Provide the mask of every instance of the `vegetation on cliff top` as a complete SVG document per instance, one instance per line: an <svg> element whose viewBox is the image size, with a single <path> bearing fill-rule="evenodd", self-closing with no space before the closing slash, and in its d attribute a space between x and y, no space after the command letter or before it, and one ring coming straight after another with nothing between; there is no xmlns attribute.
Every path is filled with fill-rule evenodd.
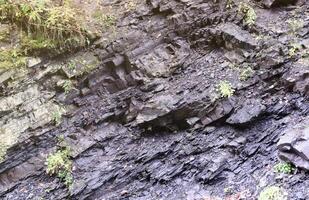
<svg viewBox="0 0 309 200"><path fill-rule="evenodd" d="M64 52L71 51L88 45L99 35L96 26L99 20L89 15L83 8L78 6L71 0L56 1L46 0L0 0L0 43L6 43L5 48L0 49L0 68L10 68L14 67L25 66L27 61L26 58L36 56L54 56ZM115 19L111 17L106 17L108 21L99 23L107 23L110 27ZM1 30L3 26L7 27L3 30Z"/></svg>

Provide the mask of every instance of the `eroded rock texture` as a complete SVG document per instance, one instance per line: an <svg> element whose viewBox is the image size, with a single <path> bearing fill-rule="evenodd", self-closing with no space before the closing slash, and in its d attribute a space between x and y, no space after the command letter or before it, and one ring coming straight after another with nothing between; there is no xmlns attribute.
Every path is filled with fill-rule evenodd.
<svg viewBox="0 0 309 200"><path fill-rule="evenodd" d="M9 200L34 199L139 199L143 200L160 199L256 199L261 190L267 186L278 185L287 191L290 199L309 199L309 176L304 170L292 176L275 174L272 168L278 162L277 153L285 160L290 161L299 167L308 169L308 114L309 110L308 93L308 71L309 5L306 1L292 1L286 4L281 1L249 1L258 16L253 26L245 25L244 16L238 12L238 0L228 7L224 1L180 0L150 0L135 2L135 8L123 13L118 19L116 30L119 34L114 40L107 42L103 39L96 42L91 50L74 55L68 59L51 61L33 66L25 77L16 85L11 71L1 72L0 79L1 98L0 111L1 137L11 132L14 136L4 160L0 164L0 198ZM72 150L74 184L69 190L56 178L46 174L45 158L57 147L57 137L62 134ZM231 98L222 98L218 89L221 80L229 82L236 91ZM51 113L59 111L60 107L67 107L61 125L55 127ZM62 67L71 60L81 58L87 60L73 70ZM292 33L288 23L289 19L302 20L303 26ZM68 92L63 91L64 78L72 78L74 87ZM293 43L302 43L300 48L294 49ZM105 4L118 6L117 2L112 1ZM91 74L85 73L90 66Z"/></svg>

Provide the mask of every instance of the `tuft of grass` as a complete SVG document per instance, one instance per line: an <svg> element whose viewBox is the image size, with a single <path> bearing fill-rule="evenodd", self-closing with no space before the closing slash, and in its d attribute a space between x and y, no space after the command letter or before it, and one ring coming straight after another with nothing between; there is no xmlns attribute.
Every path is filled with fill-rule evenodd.
<svg viewBox="0 0 309 200"><path fill-rule="evenodd" d="M295 168L289 163L279 163L274 166L274 171L278 173L291 174L294 172Z"/></svg>
<svg viewBox="0 0 309 200"><path fill-rule="evenodd" d="M83 46L86 46L91 38L91 33L87 31L84 25L85 21L81 12L81 11L71 5L68 0L62 1L65 3L58 4L53 1L45 0L22 0L18 1L12 0L0 0L0 22L7 23L18 27L27 36L23 41L26 51L45 48L46 49L57 49L60 51L64 51Z"/></svg>
<svg viewBox="0 0 309 200"><path fill-rule="evenodd" d="M228 98L232 96L233 95L235 91L232 87L231 83L230 83L227 81L220 81L220 83L218 85L218 90L220 93L221 97L226 98L224 97L228 97Z"/></svg>
<svg viewBox="0 0 309 200"><path fill-rule="evenodd" d="M62 120L62 116L65 112L66 111L62 108L58 107L57 110L52 113L52 120L55 124L57 126L61 124Z"/></svg>
<svg viewBox="0 0 309 200"><path fill-rule="evenodd" d="M260 194L258 198L258 200L287 200L287 198L283 191L282 190L282 189L276 186L270 186L272 187L268 187L263 190Z"/></svg>
<svg viewBox="0 0 309 200"><path fill-rule="evenodd" d="M244 20L247 25L251 26L256 23L257 16L254 9L248 4L243 2L242 1L239 5L238 10L238 12L242 14Z"/></svg>
<svg viewBox="0 0 309 200"><path fill-rule="evenodd" d="M47 164L46 172L47 174L56 176L62 181L63 181L66 186L69 187L73 184L72 166L72 162L70 158L71 154L71 151L69 147L65 147L65 148L59 150L54 153L49 155L46 160L46 166Z"/></svg>
<svg viewBox="0 0 309 200"><path fill-rule="evenodd" d="M68 80L64 81L64 82L62 87L66 95L67 94L73 89L73 84L71 80Z"/></svg>
<svg viewBox="0 0 309 200"><path fill-rule="evenodd" d="M19 49L13 48L15 49L1 50L0 53L0 69L6 69L19 67L23 67L27 65L27 57L22 54Z"/></svg>

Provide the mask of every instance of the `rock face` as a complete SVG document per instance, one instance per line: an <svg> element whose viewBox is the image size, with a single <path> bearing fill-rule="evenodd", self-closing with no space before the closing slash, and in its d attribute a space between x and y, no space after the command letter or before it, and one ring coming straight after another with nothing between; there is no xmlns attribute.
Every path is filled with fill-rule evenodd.
<svg viewBox="0 0 309 200"><path fill-rule="evenodd" d="M233 113L226 121L227 123L232 124L240 125L244 125L259 117L265 110L266 108L259 100L253 99L248 99L250 100L246 100L240 109Z"/></svg>
<svg viewBox="0 0 309 200"><path fill-rule="evenodd" d="M181 0L160 0L138 1L133 0L124 5L122 1L105 1L101 5L119 7L123 9L117 20L115 37L111 40L104 38L115 33L106 32L89 50L82 51L59 60L44 60L38 65L27 68L27 72L0 69L0 157L0 199L11 200L54 199L104 199L108 200L129 199L145 200L160 199L200 200L211 199L256 199L265 187L275 185L282 187L291 200L309 199L309 176L305 173L298 173L292 176L275 174L272 168L279 161L277 153L281 159L291 162L302 169L308 169L308 116L309 112L308 85L308 63L307 50L308 28L309 2L304 2L298 9L280 4L280 9L273 9L278 1L250 1L249 5L255 10L258 20L251 26L246 25L238 10L238 0L228 8L225 1ZM45 162L48 154L59 148L59 138L65 141L72 151L71 158L73 163L72 174L74 178L72 187L68 188L56 177L47 175ZM291 35L286 21L294 18L304 20L304 26ZM228 82L234 92L232 96L224 99L219 87L222 80ZM302 48L291 54L290 41L303 41ZM269 2L270 9L262 9L263 2Z"/></svg>
<svg viewBox="0 0 309 200"><path fill-rule="evenodd" d="M263 0L263 4L268 7L283 5L290 4L294 4L298 1L296 0Z"/></svg>
<svg viewBox="0 0 309 200"><path fill-rule="evenodd" d="M277 145L279 150L279 157L283 160L293 163L296 167L299 167L304 169L309 170L309 121L307 120L302 123L295 126L290 129L289 128L280 139Z"/></svg>

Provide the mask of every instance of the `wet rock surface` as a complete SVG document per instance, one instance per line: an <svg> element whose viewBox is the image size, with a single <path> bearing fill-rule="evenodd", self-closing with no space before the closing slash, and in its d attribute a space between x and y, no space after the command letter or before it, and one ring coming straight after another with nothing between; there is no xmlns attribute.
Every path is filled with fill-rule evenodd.
<svg viewBox="0 0 309 200"><path fill-rule="evenodd" d="M237 3L230 8L226 8L226 2L202 1L174 1L153 0L134 4L136 8L124 13L118 20L116 31L122 34L109 42L98 40L93 48L60 60L44 61L30 68L22 76L10 71L0 71L0 137L10 137L9 143L0 142L0 150L5 149L6 155L0 165L0 198L9 200L32 199L187 199L256 199L261 190L268 186L277 185L285 189L292 200L308 199L309 175L304 170L292 176L275 174L273 168L280 158L291 162L298 167L308 170L308 115L309 111L308 90L308 70L309 64L305 45L291 55L290 42L308 39L308 26L304 25L299 31L291 35L286 21L291 18L302 18L307 25L309 5L306 1L298 8L273 1L253 1L249 3L257 12L257 22L251 27L246 25L238 12ZM74 184L69 189L58 179L46 174L45 160L49 152L55 151L59 135L63 137L72 150ZM235 91L231 98L222 98L218 87L221 81L228 81ZM62 124L55 126L53 115L63 109L67 110L62 115ZM117 4L111 0L110 5ZM264 3L268 8L262 9Z"/></svg>

